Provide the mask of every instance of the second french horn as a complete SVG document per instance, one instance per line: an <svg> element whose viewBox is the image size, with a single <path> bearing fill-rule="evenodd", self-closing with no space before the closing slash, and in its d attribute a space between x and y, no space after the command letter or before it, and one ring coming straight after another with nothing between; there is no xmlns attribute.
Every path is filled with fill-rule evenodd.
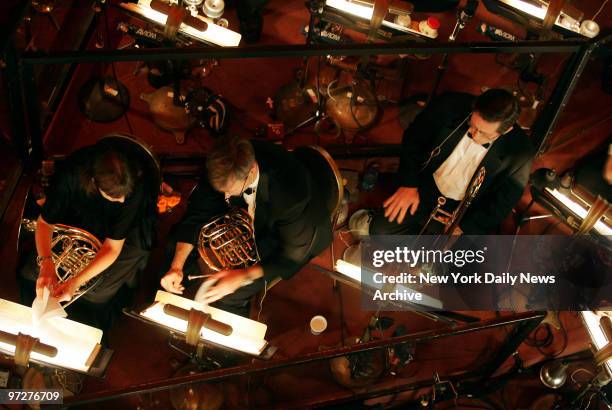
<svg viewBox="0 0 612 410"><path fill-rule="evenodd" d="M251 219L247 212L239 208L232 208L228 213L218 216L201 228L198 239L198 252L208 267L215 271L244 268L260 262L255 242L254 230Z"/></svg>

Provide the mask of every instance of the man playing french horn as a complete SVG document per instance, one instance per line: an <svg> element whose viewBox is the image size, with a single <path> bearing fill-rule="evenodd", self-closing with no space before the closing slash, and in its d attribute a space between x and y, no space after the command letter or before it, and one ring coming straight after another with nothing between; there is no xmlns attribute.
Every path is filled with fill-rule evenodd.
<svg viewBox="0 0 612 410"><path fill-rule="evenodd" d="M468 94L450 93L435 99L417 116L404 135L400 160L399 178L400 186L383 204L383 209L374 215L369 230L370 234L419 234L428 220L440 197L444 198L446 209L451 212L464 203L474 179L479 179L474 198L467 198L467 203L474 201L465 212L464 217L454 225L453 234L487 234L495 230L519 200L528 181L533 155L533 149L528 137L516 122L520 111L516 98L510 93L501 89L489 89L476 98Z"/></svg>
<svg viewBox="0 0 612 410"><path fill-rule="evenodd" d="M207 155L206 164L207 171L189 199L189 206L183 219L174 229L174 242L169 241L169 265L161 281L161 286L168 291L182 294L184 274L195 275L200 273L198 266L198 252L194 251L202 234L201 230L213 221L220 221L238 218L242 220L247 213L246 224L253 224L253 229L238 226L240 236L251 231L254 244L255 259L260 261L254 264L247 261L236 268L225 268L209 277L204 283L199 294L206 303L216 302L215 306L244 316L248 315L248 303L251 297L277 277L289 279L310 260L328 246L331 240L331 222L324 202L313 200L315 194L311 175L292 153L272 143L230 136L218 139ZM226 246L230 247L235 240L229 239ZM236 208L242 208L241 213L236 214Z"/></svg>
<svg viewBox="0 0 612 410"><path fill-rule="evenodd" d="M134 285L138 271L143 269L146 264L148 253L141 245L136 229L140 219L146 217L141 211L144 189L140 179L142 171L139 164L120 150L113 147L111 142L102 142L83 148L72 154L59 166L51 180L36 226L35 234L36 254L21 268L22 302L31 305L35 293L40 297L46 287L60 301L70 301L78 290L95 278L99 278L96 284L73 305L68 312L74 319L105 329L112 323L112 315L108 305L123 285L129 282ZM86 231L85 235L93 236L92 241L100 244L92 260L83 268L62 283L58 283L52 248L52 238L57 232L57 227L64 225Z"/></svg>

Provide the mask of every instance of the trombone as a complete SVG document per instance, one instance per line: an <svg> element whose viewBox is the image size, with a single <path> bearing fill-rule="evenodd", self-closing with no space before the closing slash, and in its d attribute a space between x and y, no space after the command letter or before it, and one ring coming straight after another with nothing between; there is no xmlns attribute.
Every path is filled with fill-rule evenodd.
<svg viewBox="0 0 612 410"><path fill-rule="evenodd" d="M443 207L446 203L446 199L443 195L439 197L436 205L432 211L427 221L419 232L419 236L428 234L441 235L451 235L458 226L461 220L477 194L486 176L486 170L484 166L481 166L471 181L462 200L454 211L450 212L443 209ZM450 238L443 244L442 249L448 249L453 243L453 238ZM437 237L434 243L439 242ZM437 224L437 229L432 226Z"/></svg>

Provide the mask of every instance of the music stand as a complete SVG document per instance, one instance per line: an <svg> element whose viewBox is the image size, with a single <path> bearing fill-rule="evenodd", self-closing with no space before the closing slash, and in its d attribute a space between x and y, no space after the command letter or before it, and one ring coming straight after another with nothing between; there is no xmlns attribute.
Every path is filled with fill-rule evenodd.
<svg viewBox="0 0 612 410"><path fill-rule="evenodd" d="M56 317L45 320L44 324L35 327L32 320L32 308L6 300L0 299L0 351L16 358L16 365L25 366L29 363L35 363L46 367L59 368L102 378L114 351L102 347L100 344L103 332L98 329L64 318ZM30 338L30 346L24 347L20 345L24 338ZM22 349L28 349L24 357ZM19 351L16 356L19 344Z"/></svg>
<svg viewBox="0 0 612 410"><path fill-rule="evenodd" d="M197 328L197 343L189 343L197 347L197 354L187 354L198 363L207 363L203 353L204 346L216 347L225 350L245 354L263 359L269 359L277 350L264 339L267 325L212 307L203 307L200 303L161 290L157 293L153 304L134 310L124 310L125 314L131 317L170 332L171 336L175 339L184 338L189 342L191 318L183 316L186 312L187 316L193 310L209 315L209 321Z"/></svg>

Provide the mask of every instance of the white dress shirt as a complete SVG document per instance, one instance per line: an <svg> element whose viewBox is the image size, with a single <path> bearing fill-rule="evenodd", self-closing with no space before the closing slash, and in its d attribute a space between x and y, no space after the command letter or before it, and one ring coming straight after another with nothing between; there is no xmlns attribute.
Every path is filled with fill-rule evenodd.
<svg viewBox="0 0 612 410"><path fill-rule="evenodd" d="M448 198L459 201L463 199L466 190L473 176L482 160L490 147L484 147L476 142L466 133L449 156L433 174L434 180L441 194Z"/></svg>
<svg viewBox="0 0 612 410"><path fill-rule="evenodd" d="M245 188L245 191L250 188L252 191L249 195L245 192L243 193L243 197L248 207L248 212L251 217L252 221L254 221L256 201L257 189L260 174L258 169L257 174L255 181Z"/></svg>

